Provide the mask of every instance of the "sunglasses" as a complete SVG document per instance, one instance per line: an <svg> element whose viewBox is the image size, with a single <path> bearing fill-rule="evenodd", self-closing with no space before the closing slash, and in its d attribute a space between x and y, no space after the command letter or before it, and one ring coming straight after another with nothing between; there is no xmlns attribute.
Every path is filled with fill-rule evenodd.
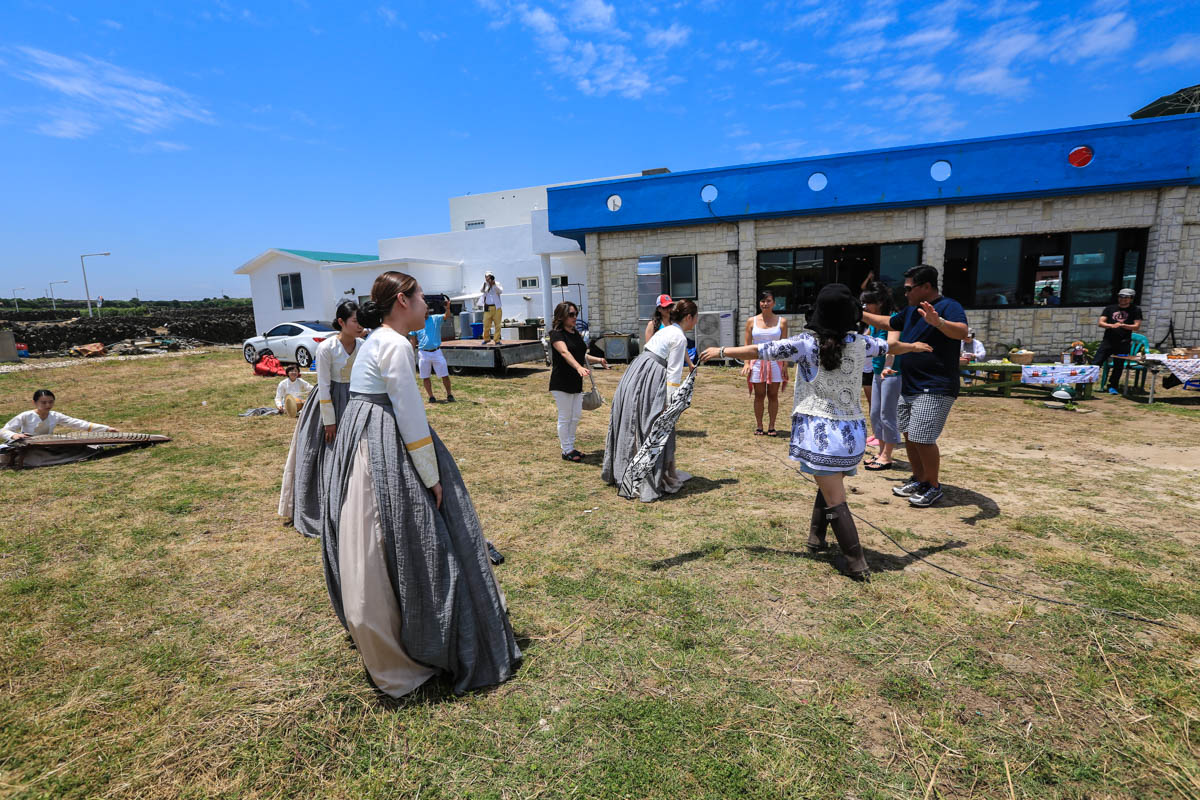
<svg viewBox="0 0 1200 800"><path fill-rule="evenodd" d="M575 312L568 312L566 315L567 318L575 318L577 317L577 313Z"/></svg>

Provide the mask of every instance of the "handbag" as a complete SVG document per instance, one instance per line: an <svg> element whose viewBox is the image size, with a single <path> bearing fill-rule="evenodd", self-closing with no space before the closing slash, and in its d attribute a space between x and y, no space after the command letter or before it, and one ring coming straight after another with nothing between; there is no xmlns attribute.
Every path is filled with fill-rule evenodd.
<svg viewBox="0 0 1200 800"><path fill-rule="evenodd" d="M583 393L582 400L582 409L589 411L594 410L600 407L604 404L604 400L601 394L597 388L591 370L589 370L589 378L591 381L591 390Z"/></svg>

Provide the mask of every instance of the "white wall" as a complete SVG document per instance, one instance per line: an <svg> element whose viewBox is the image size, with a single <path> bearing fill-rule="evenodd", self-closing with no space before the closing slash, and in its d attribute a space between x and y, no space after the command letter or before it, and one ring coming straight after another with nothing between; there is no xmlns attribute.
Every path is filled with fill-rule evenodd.
<svg viewBox="0 0 1200 800"><path fill-rule="evenodd" d="M485 228L502 227L526 224L530 219L530 210L547 208L547 194L545 186L526 188L454 197L449 199L450 219L450 232L466 231L466 222L472 220L485 220Z"/></svg>
<svg viewBox="0 0 1200 800"><path fill-rule="evenodd" d="M461 261L461 287L450 295L476 293L482 284L484 271L491 269L504 289L503 305L505 318L522 319L542 316L541 294L545 287L531 290L518 289L517 279L521 277L539 277L541 273L541 257L533 252L531 225L519 225L379 240L380 260L399 258L428 259L439 261ZM567 275L569 283L586 283L586 262L582 253L575 255L553 256L551 275ZM580 303L579 290L574 288L567 290L566 298ZM556 289L551 295L556 303L560 293Z"/></svg>
<svg viewBox="0 0 1200 800"><path fill-rule="evenodd" d="M283 322L312 320L327 321L332 318L333 306L331 301L329 275L321 269L319 264L282 255L273 255L249 275L255 320L256 333L262 333ZM282 303L279 286L279 274L300 273L304 304L303 308L285 310L281 308Z"/></svg>

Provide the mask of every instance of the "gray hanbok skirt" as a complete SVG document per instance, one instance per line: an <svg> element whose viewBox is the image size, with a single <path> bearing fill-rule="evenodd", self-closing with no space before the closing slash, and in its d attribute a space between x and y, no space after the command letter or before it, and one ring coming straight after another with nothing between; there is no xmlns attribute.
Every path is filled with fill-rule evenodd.
<svg viewBox="0 0 1200 800"><path fill-rule="evenodd" d="M611 485L617 485L649 433L654 418L667 405L666 360L656 354L643 350L622 377L612 398L610 419L602 468L602 480ZM689 475L674 470L676 436L673 430L652 470L641 484L640 501L651 502L664 494L677 492Z"/></svg>
<svg viewBox="0 0 1200 800"><path fill-rule="evenodd" d="M321 417L319 402L314 391L310 395L300 413L285 463L278 514L286 519L291 519L297 531L310 538L319 538L321 534L328 479L328 456L334 446L324 442L324 424ZM349 383L330 382L330 394L336 420L340 420L349 399Z"/></svg>
<svg viewBox="0 0 1200 800"><path fill-rule="evenodd" d="M423 484L399 434L392 407L386 395L351 393L330 455L328 493L323 530L323 558L326 583L334 611L358 644L357 630L363 632L365 649L360 645L369 674L384 691L397 696L416 687L410 684L391 691L379 681L390 670L412 677L410 665L450 674L456 694L502 683L511 677L522 655L516 643L501 594L489 562L482 528L456 463L436 433L431 430L442 486L442 507L437 509L432 493ZM373 570L341 561L364 557L382 559L391 594L388 611L362 599L376 593L342 583L347 576L368 575ZM366 476L373 487L373 509L366 515L353 511L365 506L351 494ZM370 662L367 651L393 653L392 663ZM373 574L384 576L376 563Z"/></svg>

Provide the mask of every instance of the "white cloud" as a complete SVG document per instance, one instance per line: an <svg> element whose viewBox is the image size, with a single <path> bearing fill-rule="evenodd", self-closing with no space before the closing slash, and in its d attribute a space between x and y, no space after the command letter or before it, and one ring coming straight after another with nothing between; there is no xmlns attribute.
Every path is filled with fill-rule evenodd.
<svg viewBox="0 0 1200 800"><path fill-rule="evenodd" d="M932 65L931 64L916 65L902 71L892 79L892 83L899 88L906 91L926 91L937 88L942 85L944 78Z"/></svg>
<svg viewBox="0 0 1200 800"><path fill-rule="evenodd" d="M967 73L957 80L956 85L960 90L976 94L989 94L1002 96L1019 97L1025 95L1028 90L1030 83L1029 79L1015 75L1007 65L994 65L986 68Z"/></svg>
<svg viewBox="0 0 1200 800"><path fill-rule="evenodd" d="M647 45L653 48L666 50L686 43L691 33L691 28L674 22L667 29L653 28L647 32L645 39Z"/></svg>
<svg viewBox="0 0 1200 800"><path fill-rule="evenodd" d="M521 22L524 26L533 32L540 46L552 52L560 52L569 48L570 42L562 32L555 17L540 7L530 8L523 5L518 8Z"/></svg>
<svg viewBox="0 0 1200 800"><path fill-rule="evenodd" d="M888 40L880 34L871 34L863 36L855 37L840 42L832 47L829 52L833 55L843 60L853 62L871 59L876 57L888 47Z"/></svg>
<svg viewBox="0 0 1200 800"><path fill-rule="evenodd" d="M971 93L1015 97L1020 97L1027 93L1030 83L1029 78L1018 75L1013 69L1013 63L1019 59L1030 59L1043 56L1048 52L1048 46L1039 35L1026 24L1017 22L998 24L989 29L984 36L968 48L969 54L983 63L979 68L968 71L960 76L956 83L958 89Z"/></svg>
<svg viewBox="0 0 1200 800"><path fill-rule="evenodd" d="M574 0L567 17L572 29L590 32L602 32L611 31L616 28L616 16L614 6L601 0Z"/></svg>
<svg viewBox="0 0 1200 800"><path fill-rule="evenodd" d="M115 121L134 131L148 133L162 130L182 121L213 122L212 114L187 93L153 79L140 76L113 64L89 57L74 59L31 47L20 47L14 50L23 56L25 63L8 68L18 77L57 95L67 104L51 114L55 120L38 125L39 132L64 138L81 138L97 131L104 122Z"/></svg>
<svg viewBox="0 0 1200 800"><path fill-rule="evenodd" d="M871 75L868 70L861 68L844 68L830 71L827 75L832 78L844 81L842 88L846 90L856 90L862 88L866 85L866 79Z"/></svg>
<svg viewBox="0 0 1200 800"><path fill-rule="evenodd" d="M398 27L405 28L406 24L400 17L396 10L387 5L382 5L377 8L377 14L383 22L386 27Z"/></svg>
<svg viewBox="0 0 1200 800"><path fill-rule="evenodd" d="M959 35L953 26L940 25L919 29L897 40L896 47L902 50L917 50L921 52L910 55L933 55L956 41ZM900 55L909 55L901 51Z"/></svg>
<svg viewBox="0 0 1200 800"><path fill-rule="evenodd" d="M882 30L891 24L897 21L898 17L894 12L889 11L883 13L864 18L850 25L846 28L847 32L853 33L860 32L873 32Z"/></svg>
<svg viewBox="0 0 1200 800"><path fill-rule="evenodd" d="M763 108L768 111L791 110L805 107L806 103L802 100L798 99L788 100L777 103L764 105Z"/></svg>
<svg viewBox="0 0 1200 800"><path fill-rule="evenodd" d="M1112 13L1083 23L1066 26L1057 32L1054 39L1055 54L1053 59L1073 63L1087 59L1109 59L1133 46L1137 33L1136 23L1124 13Z"/></svg>
<svg viewBox="0 0 1200 800"><path fill-rule="evenodd" d="M190 149L188 145L177 142L162 140L153 142L153 148L163 152L180 152Z"/></svg>
<svg viewBox="0 0 1200 800"><path fill-rule="evenodd" d="M422 40L428 43L434 43L443 39L446 38L446 34L432 31L421 31L417 34Z"/></svg>
<svg viewBox="0 0 1200 800"><path fill-rule="evenodd" d="M1160 67L1200 62L1200 36L1189 34L1178 36L1165 50L1148 55L1136 63L1140 69L1152 69Z"/></svg>
<svg viewBox="0 0 1200 800"><path fill-rule="evenodd" d="M800 139L781 139L776 141L766 142L750 142L736 146L737 150L743 158L761 161L791 158L806 154L808 142Z"/></svg>
<svg viewBox="0 0 1200 800"><path fill-rule="evenodd" d="M109 19L101 20L101 24L113 30L120 30L123 28L122 24L116 21Z"/></svg>

